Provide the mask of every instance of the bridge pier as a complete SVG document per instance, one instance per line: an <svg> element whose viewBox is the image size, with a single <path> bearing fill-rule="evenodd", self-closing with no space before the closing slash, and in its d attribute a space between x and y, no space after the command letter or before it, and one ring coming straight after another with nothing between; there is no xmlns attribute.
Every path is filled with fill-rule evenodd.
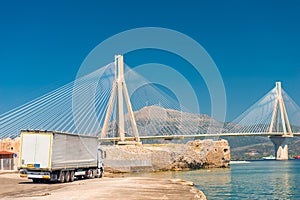
<svg viewBox="0 0 300 200"><path fill-rule="evenodd" d="M275 149L275 156L276 160L288 160L288 143L291 138L290 136L270 136L270 138L274 145Z"/></svg>

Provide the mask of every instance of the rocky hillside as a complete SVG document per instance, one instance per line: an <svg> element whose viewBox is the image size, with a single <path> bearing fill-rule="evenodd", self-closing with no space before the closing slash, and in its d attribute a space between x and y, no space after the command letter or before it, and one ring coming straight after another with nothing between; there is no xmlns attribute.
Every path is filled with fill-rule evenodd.
<svg viewBox="0 0 300 200"><path fill-rule="evenodd" d="M167 109L157 106L148 106L134 113L138 129L141 136L166 135L187 135L207 133L207 131L220 132L222 131L223 123L221 123L207 115L203 114L196 114L177 111L178 110ZM133 136L131 125L130 121L128 116L125 116L125 128L127 136ZM114 120L109 126L108 132L108 136L112 136L116 135L116 130L111 127L116 127Z"/></svg>

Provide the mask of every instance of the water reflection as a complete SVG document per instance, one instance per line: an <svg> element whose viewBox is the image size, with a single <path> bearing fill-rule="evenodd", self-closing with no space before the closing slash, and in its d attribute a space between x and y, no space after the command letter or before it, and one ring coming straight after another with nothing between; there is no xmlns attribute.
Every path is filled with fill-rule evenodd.
<svg viewBox="0 0 300 200"><path fill-rule="evenodd" d="M291 162L281 162L281 164L279 168L275 166L271 166L269 180L270 178L269 189L271 193L273 193L274 196L276 196L280 197L284 199L290 199L291 193L291 186L292 188L291 181L292 181L290 176L291 172Z"/></svg>
<svg viewBox="0 0 300 200"><path fill-rule="evenodd" d="M213 194L214 199L219 200L217 199L223 200L225 196L230 196L232 190L231 187L231 169L200 169L202 170L184 171L161 172L149 173L138 173L128 175L130 176L137 176L157 178L165 178L178 179L182 179L194 182L195 186L206 194ZM210 199L212 198L207 198Z"/></svg>
<svg viewBox="0 0 300 200"><path fill-rule="evenodd" d="M249 199L276 199L293 200L300 199L300 190L299 186L300 182L300 160L290 160L288 161L254 161L250 163L240 164L233 164L230 169L206 169L193 171L175 172L165 172L141 174L134 174L134 176L143 176L161 178L178 178L195 182L196 187L204 192L208 199L219 200L228 199L232 200Z"/></svg>
<svg viewBox="0 0 300 200"><path fill-rule="evenodd" d="M232 194L230 199L246 199L250 198L255 199L299 199L299 194L300 192L297 186L299 182L299 171L300 167L299 162L295 161L256 161L258 162L253 162L247 165L233 165L231 171L232 175Z"/></svg>
<svg viewBox="0 0 300 200"><path fill-rule="evenodd" d="M205 193L211 193L213 189L214 197L214 199L224 199L224 197L229 196L230 196L232 190L231 185L232 187L231 180L231 170L229 169L211 169L209 170L202 170L192 171L189 173L185 173L181 174L180 178L185 179L186 175L189 174L189 180L193 181L194 182L196 187L201 190Z"/></svg>

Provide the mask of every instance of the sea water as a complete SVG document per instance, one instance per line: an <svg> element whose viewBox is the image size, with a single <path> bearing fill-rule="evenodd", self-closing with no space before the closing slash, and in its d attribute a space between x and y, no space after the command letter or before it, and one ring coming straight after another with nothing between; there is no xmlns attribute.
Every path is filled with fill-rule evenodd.
<svg viewBox="0 0 300 200"><path fill-rule="evenodd" d="M273 160L266 160L264 161L254 161L231 164L231 167L226 169L204 169L191 171L175 172L165 172L142 174L134 174L138 176L144 176L160 178L171 178L182 179L194 182L195 186L202 191L203 191L209 200L219 200L228 199L232 200L249 199L261 199L265 200L272 199L285 200L294 199L292 200L300 199L300 160L277 161Z"/></svg>

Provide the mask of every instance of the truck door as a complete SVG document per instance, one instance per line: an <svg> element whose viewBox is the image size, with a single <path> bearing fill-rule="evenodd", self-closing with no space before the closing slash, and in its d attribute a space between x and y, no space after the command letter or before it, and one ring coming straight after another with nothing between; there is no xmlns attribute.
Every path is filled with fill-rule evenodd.
<svg viewBox="0 0 300 200"><path fill-rule="evenodd" d="M21 165L24 167L31 168L50 168L50 162L51 148L52 134L44 134L26 133L22 135L21 161Z"/></svg>

